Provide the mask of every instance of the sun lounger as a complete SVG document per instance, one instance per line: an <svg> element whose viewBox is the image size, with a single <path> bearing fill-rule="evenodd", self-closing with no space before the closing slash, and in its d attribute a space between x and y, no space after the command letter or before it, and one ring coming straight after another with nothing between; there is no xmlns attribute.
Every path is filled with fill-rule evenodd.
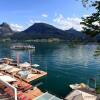
<svg viewBox="0 0 100 100"><path fill-rule="evenodd" d="M27 91L28 90L34 88L29 84L27 85L23 88L23 92Z"/></svg>

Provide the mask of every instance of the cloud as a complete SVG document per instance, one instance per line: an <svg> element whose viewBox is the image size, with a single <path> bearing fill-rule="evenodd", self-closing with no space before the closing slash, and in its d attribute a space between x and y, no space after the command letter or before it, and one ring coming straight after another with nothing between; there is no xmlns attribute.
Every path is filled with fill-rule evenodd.
<svg viewBox="0 0 100 100"><path fill-rule="evenodd" d="M57 15L53 20L53 21L56 26L57 27L61 29L65 30L69 29L73 27L75 29L79 31L82 30L82 26L80 25L81 19L82 18L74 17L68 17L66 18L61 14Z"/></svg>
<svg viewBox="0 0 100 100"><path fill-rule="evenodd" d="M91 16L87 14L88 15L83 15L83 17L86 17L84 18Z"/></svg>
<svg viewBox="0 0 100 100"><path fill-rule="evenodd" d="M39 20L35 20L31 19L30 22L30 24L38 23L42 22Z"/></svg>
<svg viewBox="0 0 100 100"><path fill-rule="evenodd" d="M47 18L49 16L46 14L42 14L42 18L43 17Z"/></svg>
<svg viewBox="0 0 100 100"><path fill-rule="evenodd" d="M33 18L32 20L31 18L30 23L33 24L34 22Z"/></svg>
<svg viewBox="0 0 100 100"><path fill-rule="evenodd" d="M39 23L43 21L38 20L34 19L36 20L32 19L29 21L28 27L29 26L30 26L34 24L35 23Z"/></svg>
<svg viewBox="0 0 100 100"><path fill-rule="evenodd" d="M22 25L14 24L10 24L11 29L15 31L20 31L24 30L24 27Z"/></svg>

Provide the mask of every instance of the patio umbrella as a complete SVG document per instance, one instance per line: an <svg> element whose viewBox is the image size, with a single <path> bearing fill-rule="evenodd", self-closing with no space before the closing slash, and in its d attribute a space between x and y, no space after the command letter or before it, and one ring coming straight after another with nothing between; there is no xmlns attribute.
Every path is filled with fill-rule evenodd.
<svg viewBox="0 0 100 100"><path fill-rule="evenodd" d="M4 76L0 76L0 79L7 82L15 82L16 80L16 79L11 77L7 75L2 75Z"/></svg>
<svg viewBox="0 0 100 100"><path fill-rule="evenodd" d="M7 66L7 64L1 64L0 66L0 70L1 70Z"/></svg>
<svg viewBox="0 0 100 100"><path fill-rule="evenodd" d="M15 72L17 72L21 70L22 69L16 68L10 68L12 69L8 70L10 73Z"/></svg>
<svg viewBox="0 0 100 100"><path fill-rule="evenodd" d="M0 69L5 70L12 69L14 67L9 65L4 65L4 67Z"/></svg>
<svg viewBox="0 0 100 100"><path fill-rule="evenodd" d="M25 63L19 64L20 67L26 67L26 68L31 66L31 64L27 62L23 62Z"/></svg>
<svg viewBox="0 0 100 100"><path fill-rule="evenodd" d="M19 71L18 73L21 77L26 78L27 78L27 77L29 73L29 71Z"/></svg>

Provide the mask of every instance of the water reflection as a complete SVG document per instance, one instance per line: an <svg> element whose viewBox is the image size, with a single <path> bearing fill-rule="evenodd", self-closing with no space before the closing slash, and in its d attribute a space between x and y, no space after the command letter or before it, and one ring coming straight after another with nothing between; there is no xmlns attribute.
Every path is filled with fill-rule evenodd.
<svg viewBox="0 0 100 100"><path fill-rule="evenodd" d="M35 45L36 49L35 52L31 51L30 52L33 64L35 63L41 65L37 68L48 71L48 76L44 79L38 80L44 83L43 84L41 87L41 88L45 89L50 92L60 96L65 96L70 91L69 86L69 84L78 83L82 82L87 83L88 79L92 77L96 76L98 84L96 85L99 85L100 81L99 83L100 77L97 75L99 75L100 65L100 56L96 57L93 56L96 49L98 45L92 44L83 45L81 44L76 44L58 43L36 43L31 45ZM15 59L16 59L17 52L18 53L19 53L21 62L29 61L29 51L19 51L11 50L10 48L10 44L8 45L2 45L4 44L0 45L0 57L11 57Z"/></svg>
<svg viewBox="0 0 100 100"><path fill-rule="evenodd" d="M95 58L96 57L100 56L100 45L98 45L94 53Z"/></svg>

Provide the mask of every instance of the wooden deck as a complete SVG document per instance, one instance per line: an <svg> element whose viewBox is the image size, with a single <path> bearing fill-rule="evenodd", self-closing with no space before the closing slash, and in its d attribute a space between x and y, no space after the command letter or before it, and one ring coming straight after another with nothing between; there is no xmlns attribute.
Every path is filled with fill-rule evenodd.
<svg viewBox="0 0 100 100"><path fill-rule="evenodd" d="M40 72L42 73L39 74L35 74L32 78L24 79L28 82L31 82L32 81L40 78L47 75L47 72L41 71Z"/></svg>
<svg viewBox="0 0 100 100"><path fill-rule="evenodd" d="M29 98L31 98L28 100L33 100L37 97L43 94L43 93L39 88L35 87L34 87L30 84L28 83L32 81L40 78L47 75L47 72L43 71L33 68L30 68L29 66L28 71L32 73L27 76L30 76L25 79L22 78L18 72L20 71L16 72L11 72L11 73L5 70L0 70L0 73L4 74L2 75L7 75L12 77L16 79L16 82L10 84L15 87L16 87L18 93L20 94L20 93ZM16 63L14 64L12 64L12 61L7 61L9 60L6 61L1 63L1 64L4 63L5 63L14 67L14 68L18 68ZM18 99L18 100L22 100L22 99ZM26 91L27 86L28 88ZM27 100L25 99L23 99L23 100ZM20 67L19 69L21 69Z"/></svg>
<svg viewBox="0 0 100 100"><path fill-rule="evenodd" d="M37 97L43 94L43 92L39 89L36 87L32 90L30 90L24 93L24 95L33 100Z"/></svg>
<svg viewBox="0 0 100 100"><path fill-rule="evenodd" d="M30 100L33 100L37 97L43 94L43 92L38 88L33 86L27 82L24 81L16 77L14 77L17 81L10 85L17 86L18 86L18 83L22 89L23 88L25 87L23 86L29 85L33 87L25 91L21 90L19 90L16 86L18 93L20 92L25 96L28 98L30 98ZM2 74L7 75L12 77L12 75L3 71L2 70ZM19 100L19 99L18 98L18 100Z"/></svg>

